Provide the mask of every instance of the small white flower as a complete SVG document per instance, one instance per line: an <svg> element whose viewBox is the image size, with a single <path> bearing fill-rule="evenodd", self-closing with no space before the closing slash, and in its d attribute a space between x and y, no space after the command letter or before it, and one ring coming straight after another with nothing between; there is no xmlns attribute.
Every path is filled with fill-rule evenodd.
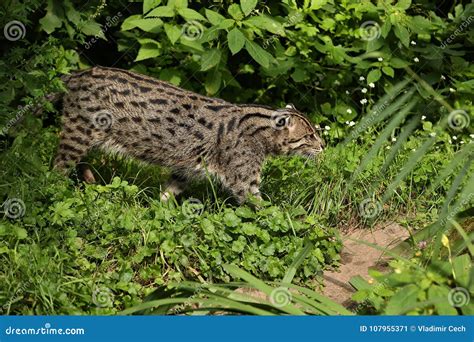
<svg viewBox="0 0 474 342"><path fill-rule="evenodd" d="M368 84L369 87L374 88L375 86L376 85L372 82Z"/></svg>
<svg viewBox="0 0 474 342"><path fill-rule="evenodd" d="M344 121L346 122L344 123L348 125L349 123L349 121Z"/></svg>
<svg viewBox="0 0 474 342"><path fill-rule="evenodd" d="M439 150L439 148L440 147L436 146L436 150Z"/></svg>
<svg viewBox="0 0 474 342"><path fill-rule="evenodd" d="M348 96L350 93L347 89L345 92Z"/></svg>
<svg viewBox="0 0 474 342"><path fill-rule="evenodd" d="M432 137L435 137L437 135L435 134L437 133L434 132L430 133L431 138Z"/></svg>
<svg viewBox="0 0 474 342"><path fill-rule="evenodd" d="M441 75L441 79L444 80L446 80L446 77L443 75Z"/></svg>
<svg viewBox="0 0 474 342"><path fill-rule="evenodd" d="M338 85L340 85L340 82L337 80L336 80L332 83L337 86Z"/></svg>
<svg viewBox="0 0 474 342"><path fill-rule="evenodd" d="M388 150L392 148L390 146L386 146L387 151Z"/></svg>
<svg viewBox="0 0 474 342"><path fill-rule="evenodd" d="M412 152L416 152L416 149L412 149Z"/></svg>
<svg viewBox="0 0 474 342"><path fill-rule="evenodd" d="M414 62L418 63L419 62L419 58L417 57L416 57L412 60L414 60Z"/></svg>
<svg viewBox="0 0 474 342"><path fill-rule="evenodd" d="M451 88L449 88L449 91L453 93L456 91L455 89Z"/></svg>
<svg viewBox="0 0 474 342"><path fill-rule="evenodd" d="M331 129L330 127L326 125L324 128L327 132L328 131Z"/></svg>
<svg viewBox="0 0 474 342"><path fill-rule="evenodd" d="M320 125L318 124L317 124L314 126L318 129L320 129Z"/></svg>
<svg viewBox="0 0 474 342"><path fill-rule="evenodd" d="M425 120L426 118L426 116L424 114L421 118L421 120Z"/></svg>
<svg viewBox="0 0 474 342"><path fill-rule="evenodd" d="M349 124L350 128L351 127L355 125L355 122L354 121L350 121Z"/></svg>
<svg viewBox="0 0 474 342"><path fill-rule="evenodd" d="M367 93L367 88L364 88L360 91L363 93Z"/></svg>
<svg viewBox="0 0 474 342"><path fill-rule="evenodd" d="M324 135L328 135L328 132L326 131L323 132Z"/></svg>
<svg viewBox="0 0 474 342"><path fill-rule="evenodd" d="M391 139L392 142L396 142L397 140L395 137Z"/></svg>
<svg viewBox="0 0 474 342"><path fill-rule="evenodd" d="M452 136L453 141L454 140L457 140L457 136Z"/></svg>
<svg viewBox="0 0 474 342"><path fill-rule="evenodd" d="M460 143L463 144L465 143L464 140L461 140Z"/></svg>
<svg viewBox="0 0 474 342"><path fill-rule="evenodd" d="M449 144L452 144L452 140L450 139L448 140Z"/></svg>
<svg viewBox="0 0 474 342"><path fill-rule="evenodd" d="M352 110L350 108L346 110L347 113L352 114Z"/></svg>
<svg viewBox="0 0 474 342"><path fill-rule="evenodd" d="M362 76L360 76L359 79L359 81L363 81L366 79Z"/></svg>
<svg viewBox="0 0 474 342"><path fill-rule="evenodd" d="M362 104L366 104L368 102L367 99L363 98L365 99L360 100L361 105Z"/></svg>
<svg viewBox="0 0 474 342"><path fill-rule="evenodd" d="M383 60L382 56L381 58L380 56L378 59L379 62L382 62Z"/></svg>
<svg viewBox="0 0 474 342"><path fill-rule="evenodd" d="M474 139L474 134L470 134L470 136L469 134L470 138Z"/></svg>
<svg viewBox="0 0 474 342"><path fill-rule="evenodd" d="M411 41L411 45L416 45L417 43L415 41Z"/></svg>

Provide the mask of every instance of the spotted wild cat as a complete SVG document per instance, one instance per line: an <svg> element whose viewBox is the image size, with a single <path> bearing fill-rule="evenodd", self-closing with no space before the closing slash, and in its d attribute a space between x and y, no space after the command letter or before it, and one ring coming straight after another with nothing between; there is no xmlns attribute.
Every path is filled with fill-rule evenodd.
<svg viewBox="0 0 474 342"><path fill-rule="evenodd" d="M60 143L54 166L65 172L75 165L93 148L117 152L149 163L158 164L172 169L172 178L161 198L165 199L182 191L187 180L209 172L217 177L234 195L240 203L250 194L260 197L259 190L261 167L266 156L297 154L311 157L321 152L324 146L313 125L300 113L291 106L276 110L262 105L242 105L230 103L220 99L203 96L141 74L113 68L96 67L63 77L69 92L63 96L63 125ZM84 174L87 181L95 181L92 172L86 168Z"/></svg>

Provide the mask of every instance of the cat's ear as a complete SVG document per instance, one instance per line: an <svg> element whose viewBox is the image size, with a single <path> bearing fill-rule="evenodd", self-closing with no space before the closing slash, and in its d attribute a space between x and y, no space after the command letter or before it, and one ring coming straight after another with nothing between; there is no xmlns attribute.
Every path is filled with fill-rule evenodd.
<svg viewBox="0 0 474 342"><path fill-rule="evenodd" d="M286 105L285 108L290 109L296 110L295 106L292 104L290 103Z"/></svg>

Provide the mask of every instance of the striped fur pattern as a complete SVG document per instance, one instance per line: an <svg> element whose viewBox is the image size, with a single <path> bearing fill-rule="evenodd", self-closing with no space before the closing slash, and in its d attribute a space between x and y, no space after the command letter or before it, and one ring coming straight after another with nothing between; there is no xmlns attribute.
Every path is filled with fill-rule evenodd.
<svg viewBox="0 0 474 342"><path fill-rule="evenodd" d="M54 166L65 172L75 165L93 148L118 152L145 162L161 165L173 169L173 176L167 189L163 194L163 199L181 192L189 179L208 173L216 176L235 196L240 203L250 194L259 197L261 166L266 156L298 154L310 157L322 152L323 142L310 122L291 106L276 110L264 106L233 104L220 99L203 96L150 77L124 70L101 67L94 68L64 77L69 92L63 97L63 125L60 143ZM94 182L92 171L85 169L85 179Z"/></svg>

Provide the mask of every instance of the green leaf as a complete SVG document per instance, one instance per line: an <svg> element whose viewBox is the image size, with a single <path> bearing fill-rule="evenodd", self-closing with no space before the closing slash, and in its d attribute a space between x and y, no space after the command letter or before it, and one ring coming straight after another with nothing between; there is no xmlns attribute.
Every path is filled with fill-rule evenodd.
<svg viewBox="0 0 474 342"><path fill-rule="evenodd" d="M160 6L154 9L146 15L147 18L152 17L174 17L175 13L174 8L170 6Z"/></svg>
<svg viewBox="0 0 474 342"><path fill-rule="evenodd" d="M143 5L143 14L145 14L152 9L158 6L161 2L161 0L144 0Z"/></svg>
<svg viewBox="0 0 474 342"><path fill-rule="evenodd" d="M227 36L228 44L230 50L233 55L237 53L244 47L245 43L245 37L243 33L237 28L234 28L230 31L229 31Z"/></svg>
<svg viewBox="0 0 474 342"><path fill-rule="evenodd" d="M89 21L84 25L80 27L81 32L88 36L96 36L105 39L104 33L102 30L101 25L96 22L92 21Z"/></svg>
<svg viewBox="0 0 474 342"><path fill-rule="evenodd" d="M280 35L284 35L285 33L283 25L277 21L270 17L265 15L261 15L257 16L254 16L242 22L245 23L243 24L254 26L263 30L269 31L269 32Z"/></svg>
<svg viewBox="0 0 474 342"><path fill-rule="evenodd" d="M407 47L409 46L410 39L410 35L408 31L405 27L400 24L396 23L394 28L394 32L395 34L400 40L403 45Z"/></svg>
<svg viewBox="0 0 474 342"><path fill-rule="evenodd" d="M177 27L173 25L168 24L164 24L164 28L167 36L171 43L174 45L177 40L178 42L178 40L182 34L182 30Z"/></svg>
<svg viewBox="0 0 474 342"><path fill-rule="evenodd" d="M62 21L59 16L63 16L62 9L61 7L57 6L56 2L52 0L48 0L47 11L45 16L39 20L41 27L46 33L50 34L62 26Z"/></svg>
<svg viewBox="0 0 474 342"><path fill-rule="evenodd" d="M222 73L216 70L215 70L208 72L205 82L205 87L206 91L209 95L213 95L217 93L219 90L221 84L222 78Z"/></svg>
<svg viewBox="0 0 474 342"><path fill-rule="evenodd" d="M228 9L228 13L232 16L233 19L237 20L241 20L244 18L244 14L242 11L240 6L236 4L231 4Z"/></svg>
<svg viewBox="0 0 474 342"><path fill-rule="evenodd" d="M206 71L217 65L220 62L222 53L219 49L211 49L207 51L201 56L201 71Z"/></svg>
<svg viewBox="0 0 474 342"><path fill-rule="evenodd" d="M394 69L390 67L386 66L384 66L383 68L382 66L382 71L387 75L393 78L394 76Z"/></svg>
<svg viewBox="0 0 474 342"><path fill-rule="evenodd" d="M367 83L374 83L378 81L382 75L380 70L378 69L372 69L374 70L370 71L367 77Z"/></svg>
<svg viewBox="0 0 474 342"><path fill-rule="evenodd" d="M271 54L270 54L257 44L249 40L246 40L245 45L246 50L247 50L250 55L255 61L261 65L266 68L268 68L270 64L270 62L273 58Z"/></svg>
<svg viewBox="0 0 474 342"><path fill-rule="evenodd" d="M395 57L390 60L390 63L391 67L396 68L406 68L404 67L408 66L408 62L405 61L399 58Z"/></svg>
<svg viewBox="0 0 474 342"><path fill-rule="evenodd" d="M209 9L205 9L205 14L207 18L212 25L219 25L225 18L225 17L218 13L214 11Z"/></svg>
<svg viewBox="0 0 474 342"><path fill-rule="evenodd" d="M411 0L399 0L395 6L398 9L403 10L407 10L411 5Z"/></svg>
<svg viewBox="0 0 474 342"><path fill-rule="evenodd" d="M248 16L253 10L256 6L257 4L257 0L241 0L240 2L240 6L245 16Z"/></svg>
<svg viewBox="0 0 474 342"><path fill-rule="evenodd" d="M132 16L123 22L121 30L126 31L137 27L138 28L146 32L154 33L158 33L160 29L160 28L163 24L162 20L158 18L139 19L127 20L135 16Z"/></svg>
<svg viewBox="0 0 474 342"><path fill-rule="evenodd" d="M387 305L385 312L386 315L399 315L404 314L408 310L412 309L412 306L416 304L419 291L418 287L414 284L409 284L399 289L390 299Z"/></svg>
<svg viewBox="0 0 474 342"><path fill-rule="evenodd" d="M185 19L188 20L198 20L207 21L205 17L203 16L198 12L192 9L186 8L178 8L177 12Z"/></svg>
<svg viewBox="0 0 474 342"><path fill-rule="evenodd" d="M159 56L161 52L160 47L160 43L154 40L146 38L138 40L140 41L141 47L135 60L135 61L139 61Z"/></svg>
<svg viewBox="0 0 474 342"><path fill-rule="evenodd" d="M227 29L231 27L235 24L235 20L231 19L224 19L223 22L222 20L218 26L219 29Z"/></svg>

